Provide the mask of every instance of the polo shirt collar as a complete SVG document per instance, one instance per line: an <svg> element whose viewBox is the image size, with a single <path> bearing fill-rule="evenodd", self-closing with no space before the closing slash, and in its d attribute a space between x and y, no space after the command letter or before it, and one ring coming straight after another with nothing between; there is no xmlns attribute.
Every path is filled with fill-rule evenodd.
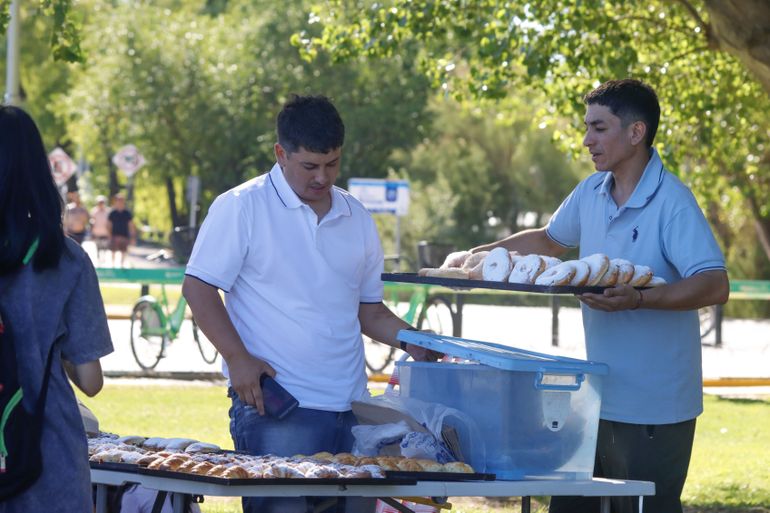
<svg viewBox="0 0 770 513"><path fill-rule="evenodd" d="M280 201L285 207L290 209L301 208L304 204L288 183L279 164L275 163L269 174L269 179ZM332 187L331 191L332 199L332 204L329 212L324 217L325 220L335 218L341 216L352 216L352 211L349 202L337 187Z"/></svg>
<svg viewBox="0 0 770 513"><path fill-rule="evenodd" d="M626 208L640 208L646 205L655 195L664 177L664 166L656 149L652 148L650 154L650 159L647 164L641 178L634 191L624 206ZM606 175L598 191L600 194L609 195L614 182L614 175L610 172L606 172Z"/></svg>

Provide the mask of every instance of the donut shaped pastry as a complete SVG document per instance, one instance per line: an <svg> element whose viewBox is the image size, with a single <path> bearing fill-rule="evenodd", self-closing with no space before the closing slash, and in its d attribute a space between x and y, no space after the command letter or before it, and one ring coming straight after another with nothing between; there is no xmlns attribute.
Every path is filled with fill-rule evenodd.
<svg viewBox="0 0 770 513"><path fill-rule="evenodd" d="M479 251L479 252L471 254L468 257L460 267L467 271L475 267L482 262L489 253L489 251Z"/></svg>
<svg viewBox="0 0 770 513"><path fill-rule="evenodd" d="M613 263L619 267L619 272L618 277L616 283L617 285L628 284L633 277L634 273L634 265L630 261L619 258L611 259L611 263Z"/></svg>
<svg viewBox="0 0 770 513"><path fill-rule="evenodd" d="M585 286L587 282L590 275L590 266L586 262L579 260L573 260L567 262L572 262L575 268L575 274L571 280L570 285L575 286Z"/></svg>
<svg viewBox="0 0 770 513"><path fill-rule="evenodd" d="M634 274L632 278L628 284L637 287L641 287L646 285L651 280L653 276L653 272L651 268L647 266L639 265L634 265Z"/></svg>
<svg viewBox="0 0 770 513"><path fill-rule="evenodd" d="M600 280L597 285L604 287L610 287L616 285L618 281L619 273L620 269L618 265L610 261L607 270L604 275Z"/></svg>
<svg viewBox="0 0 770 513"><path fill-rule="evenodd" d="M558 258L551 256L545 255L541 255L541 257L545 263L546 267L546 270L562 263L562 260Z"/></svg>
<svg viewBox="0 0 770 513"><path fill-rule="evenodd" d="M655 287L667 284L667 282L664 278L657 276L653 276L651 280L645 285L648 287Z"/></svg>
<svg viewBox="0 0 770 513"><path fill-rule="evenodd" d="M549 286L564 286L570 284L577 270L575 266L570 261L564 262L547 269L536 278L535 283L536 285Z"/></svg>
<svg viewBox="0 0 770 513"><path fill-rule="evenodd" d="M444 261L440 268L458 268L462 267L466 261L472 254L468 251L456 251L458 252L453 252L448 255L447 256Z"/></svg>
<svg viewBox="0 0 770 513"><path fill-rule="evenodd" d="M531 254L520 258L516 263L511 272L508 278L509 283L533 284L538 276L545 270L546 266L545 262L539 255Z"/></svg>
<svg viewBox="0 0 770 513"><path fill-rule="evenodd" d="M469 256L461 268L469 273L469 278L473 280L483 280L483 263L486 257L489 253L489 251L480 251Z"/></svg>
<svg viewBox="0 0 770 513"><path fill-rule="evenodd" d="M484 281L489 281L502 282L506 281L512 270L512 262L508 250L502 247L498 247L490 251L484 260L482 272Z"/></svg>
<svg viewBox="0 0 770 513"><path fill-rule="evenodd" d="M596 253L581 259L581 260L589 265L590 273L585 285L588 286L596 286L607 271L610 261L606 255L601 253Z"/></svg>

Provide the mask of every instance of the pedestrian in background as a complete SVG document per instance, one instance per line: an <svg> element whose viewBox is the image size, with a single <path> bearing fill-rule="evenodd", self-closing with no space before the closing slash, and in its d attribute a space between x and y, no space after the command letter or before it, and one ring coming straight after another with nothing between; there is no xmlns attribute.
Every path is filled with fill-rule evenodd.
<svg viewBox="0 0 770 513"><path fill-rule="evenodd" d="M93 511L86 435L76 399L68 378L87 395L92 396L100 391L103 381L99 359L113 350L97 278L89 257L77 243L64 235L62 224L63 203L51 174L47 156L39 131L29 115L17 107L0 106L0 304L4 341L13 341L18 379L23 395L20 405L28 412L32 412L41 396L47 365L50 361L40 446L42 457L42 473L31 486L3 501L0 508L3 513L89 513Z"/></svg>
<svg viewBox="0 0 770 513"><path fill-rule="evenodd" d="M97 203L90 212L91 232L91 236L96 246L97 252L97 261L101 263L104 252L110 248L110 223L109 218L110 210L107 206L105 196L99 195L96 199Z"/></svg>
<svg viewBox="0 0 770 513"><path fill-rule="evenodd" d="M122 193L118 193L114 196L113 207L112 211L108 215L110 235L110 248L112 252L112 265L115 266L116 262L116 255L120 267L124 267L129 244L133 245L136 244L136 230L133 221L133 215L126 207L126 200Z"/></svg>
<svg viewBox="0 0 770 513"><path fill-rule="evenodd" d="M78 191L69 191L67 195L69 202L67 205L64 220L65 231L67 235L81 245L85 238L90 222L90 217L88 212L81 202L81 199Z"/></svg>

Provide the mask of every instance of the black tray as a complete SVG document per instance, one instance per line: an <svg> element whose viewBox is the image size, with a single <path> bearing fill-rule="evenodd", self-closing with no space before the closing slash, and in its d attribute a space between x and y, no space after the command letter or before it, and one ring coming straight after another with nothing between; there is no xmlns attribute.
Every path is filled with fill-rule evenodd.
<svg viewBox="0 0 770 513"><path fill-rule="evenodd" d="M94 469L103 470L118 471L123 472L136 473L140 467L136 464L127 463L119 462L89 462L90 468Z"/></svg>
<svg viewBox="0 0 770 513"><path fill-rule="evenodd" d="M469 473L447 472L432 472L392 471L385 471L386 478L403 479L411 479L419 481L492 481L496 480L496 475L488 473Z"/></svg>
<svg viewBox="0 0 770 513"><path fill-rule="evenodd" d="M412 485L416 484L417 479L405 477L391 477L386 474L386 478L254 478L235 478L231 479L213 476L201 475L139 467L137 474L191 481L233 486L244 485Z"/></svg>
<svg viewBox="0 0 770 513"><path fill-rule="evenodd" d="M415 273L381 273L381 281L439 285L451 288L462 289L474 289L478 288L549 294L571 294L594 293L601 294L608 287L592 286L549 286L503 282L450 278L429 277L419 276Z"/></svg>

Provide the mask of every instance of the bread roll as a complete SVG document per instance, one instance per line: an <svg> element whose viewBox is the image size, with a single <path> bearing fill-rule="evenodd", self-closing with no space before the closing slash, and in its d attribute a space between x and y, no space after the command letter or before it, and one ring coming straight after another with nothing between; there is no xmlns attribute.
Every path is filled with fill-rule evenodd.
<svg viewBox="0 0 770 513"><path fill-rule="evenodd" d="M221 475L221 477L229 479L245 479L249 478L249 472L241 466L237 465L233 465L228 467Z"/></svg>
<svg viewBox="0 0 770 513"><path fill-rule="evenodd" d="M440 268L444 269L449 268L462 268L466 261L472 254L468 251L456 251L458 252L453 252L448 255L447 256L444 261Z"/></svg>
<svg viewBox="0 0 770 513"><path fill-rule="evenodd" d="M462 462L449 462L442 465L445 472L466 473L473 473L474 471L472 467L466 463Z"/></svg>

